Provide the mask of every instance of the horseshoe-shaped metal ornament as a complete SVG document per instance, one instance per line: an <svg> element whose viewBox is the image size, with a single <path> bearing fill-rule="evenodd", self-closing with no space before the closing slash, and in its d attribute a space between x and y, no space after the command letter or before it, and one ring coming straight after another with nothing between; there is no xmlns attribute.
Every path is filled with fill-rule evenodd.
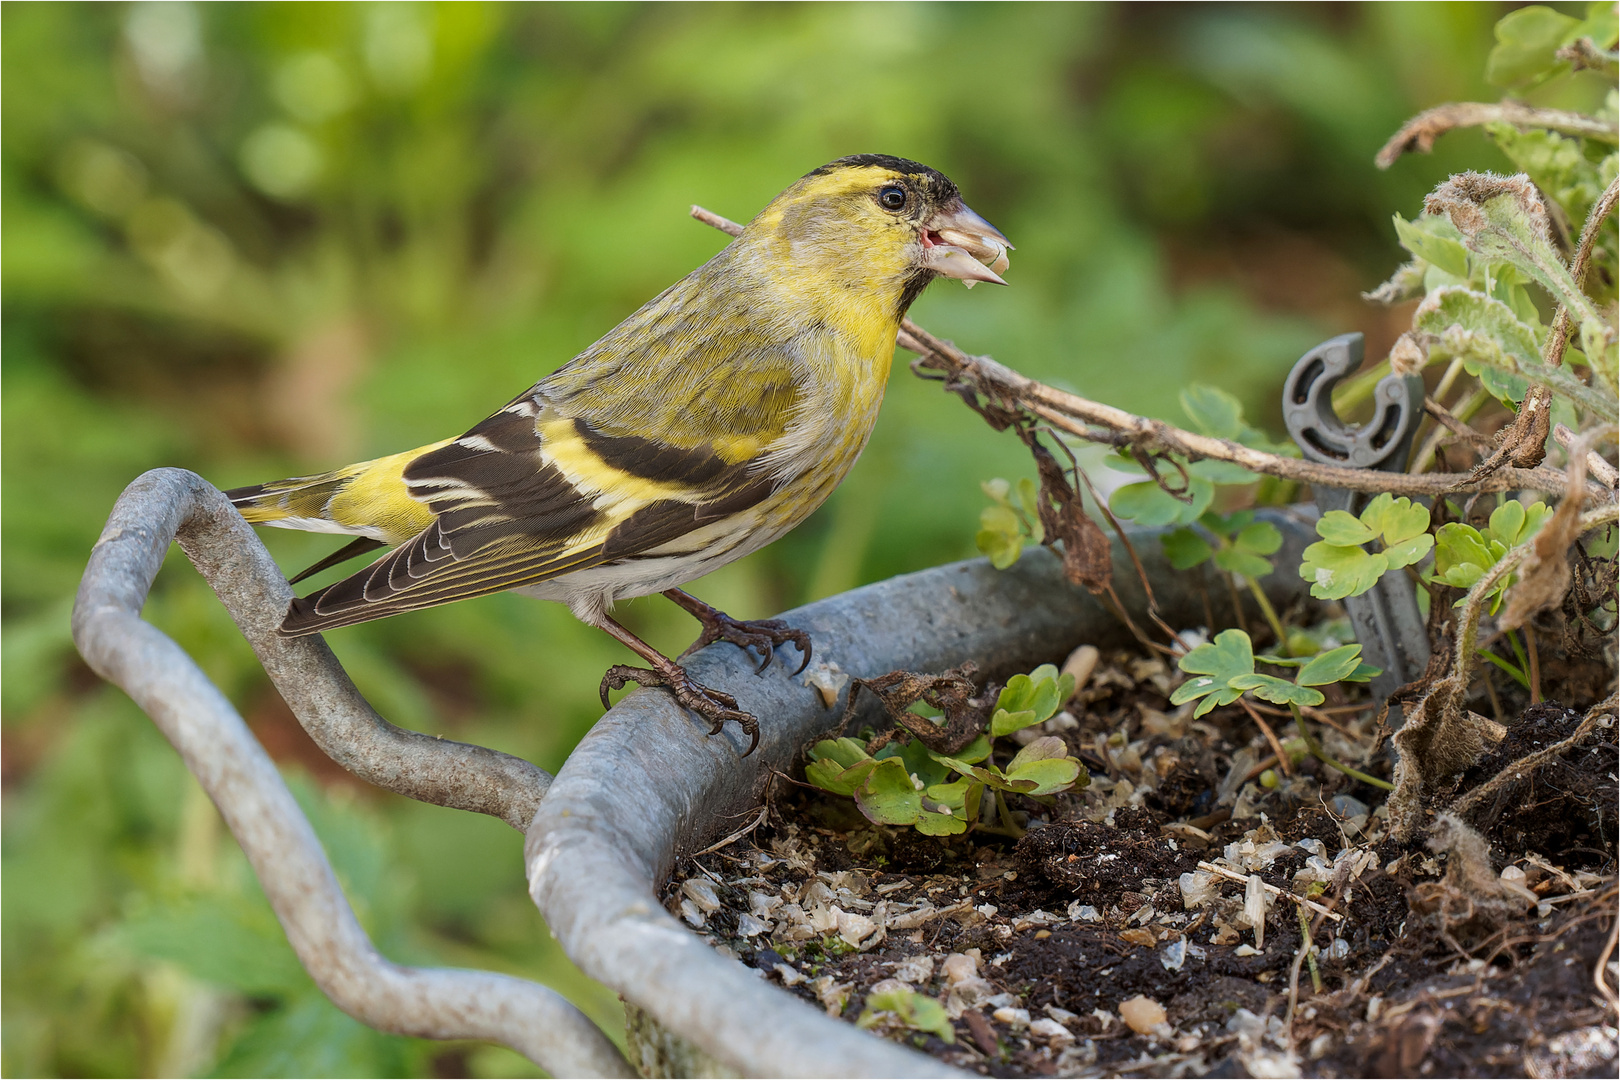
<svg viewBox="0 0 1620 1080"><path fill-rule="evenodd" d="M1415 432L1423 416L1424 386L1421 375L1390 375L1380 380L1374 391L1375 414L1364 424L1348 426L1334 412L1331 393L1336 384L1362 365L1365 338L1358 332L1331 338L1305 354L1295 365L1285 385L1282 407L1287 428L1307 459L1321 463L1391 472L1404 470ZM1395 689L1417 678L1427 666L1429 654L1426 626L1418 608L1412 584L1403 573L1389 573L1369 592L1343 600L1367 662L1384 670L1370 684L1376 697L1387 698ZM1317 487L1314 492L1318 510L1359 512L1372 496L1346 489ZM1397 723L1398 710L1391 708L1391 724Z"/></svg>

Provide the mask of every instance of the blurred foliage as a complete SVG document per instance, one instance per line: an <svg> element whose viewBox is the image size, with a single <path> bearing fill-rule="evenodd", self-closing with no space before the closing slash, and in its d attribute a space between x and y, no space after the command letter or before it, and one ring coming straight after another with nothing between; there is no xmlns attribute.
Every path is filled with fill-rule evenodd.
<svg viewBox="0 0 1620 1080"><path fill-rule="evenodd" d="M234 844L151 724L73 658L66 619L84 558L120 488L147 467L185 465L226 486L319 469L460 432L722 246L722 236L684 218L689 202L744 220L800 173L852 151L900 153L942 168L1019 245L1011 290L932 289L913 313L923 324L1038 377L1134 410L1167 416L1192 380L1225 387L1266 427L1287 365L1322 337L1358 327L1388 346L1387 314L1358 304L1397 250L1388 219L1462 164L1499 158L1480 133L1460 133L1386 174L1370 164L1380 143L1417 108L1489 93L1478 78L1501 5L1252 6L212 4L5 5L0 203L4 213L4 1071L10 1075L518 1075L527 1063L493 1047L435 1045L372 1034L334 1011L296 968ZM391 958L511 970L558 986L611 1028L618 1004L560 957L523 892L519 837L498 823L360 790L319 759L196 574L178 556L159 578L147 615L193 652L293 774L368 927ZM901 368L867 455L828 506L790 538L697 584L696 592L741 616L759 616L876 578L971 554L981 477L1020 474L1024 452ZM493 745L555 769L595 716L595 673L624 656L560 607L503 595L342 631L331 642L363 690L395 722ZM628 620L658 646L678 651L695 632L681 613L655 601L627 605ZM329 539L271 532L266 541L289 568L324 555Z"/></svg>

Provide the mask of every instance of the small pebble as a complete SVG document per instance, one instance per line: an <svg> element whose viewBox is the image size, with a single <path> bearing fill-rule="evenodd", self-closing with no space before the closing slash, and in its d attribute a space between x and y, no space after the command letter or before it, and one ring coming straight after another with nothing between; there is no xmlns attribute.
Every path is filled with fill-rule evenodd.
<svg viewBox="0 0 1620 1080"><path fill-rule="evenodd" d="M681 890L703 913L712 913L720 908L720 902L713 886L709 881L701 878L691 878L682 883Z"/></svg>
<svg viewBox="0 0 1620 1080"><path fill-rule="evenodd" d="M1074 676L1076 692L1084 688L1099 661L1100 653L1097 647L1088 644L1080 646L1071 653L1064 663L1060 672Z"/></svg>
<svg viewBox="0 0 1620 1080"><path fill-rule="evenodd" d="M1030 1015L1027 1009L1008 1007L1003 1007L995 1010L992 1014L993 1019L999 1022L1015 1028L1022 1028L1030 1026Z"/></svg>
<svg viewBox="0 0 1620 1080"><path fill-rule="evenodd" d="M1370 813L1369 806L1358 799L1347 794L1340 794L1335 796L1328 802L1334 813L1343 818L1352 818Z"/></svg>
<svg viewBox="0 0 1620 1080"><path fill-rule="evenodd" d="M1120 1003L1118 1010L1122 1019L1136 1033L1145 1034L1166 1021L1167 1014L1163 1006L1153 999L1140 995Z"/></svg>
<svg viewBox="0 0 1620 1080"><path fill-rule="evenodd" d="M1064 1025L1052 1019L1046 1018L1034 1019L1029 1024L1030 1033L1035 1036L1053 1042L1073 1042L1075 1037ZM1025 1010L1015 1010L1021 1012Z"/></svg>

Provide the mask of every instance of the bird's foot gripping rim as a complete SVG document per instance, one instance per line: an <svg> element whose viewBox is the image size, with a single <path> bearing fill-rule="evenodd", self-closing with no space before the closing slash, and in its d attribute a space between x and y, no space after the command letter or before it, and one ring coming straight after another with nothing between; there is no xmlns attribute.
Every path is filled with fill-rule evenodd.
<svg viewBox="0 0 1620 1080"><path fill-rule="evenodd" d="M604 675L599 689L604 708L609 707L608 691L622 688L631 681L644 687L661 686L670 690L679 704L711 722L710 735L718 734L727 721L736 722L749 737L749 745L743 756L751 754L759 743L759 723L756 717L738 708L736 699L729 694L697 683L677 664L665 660L665 665L654 668L638 668L620 664L610 667Z"/></svg>

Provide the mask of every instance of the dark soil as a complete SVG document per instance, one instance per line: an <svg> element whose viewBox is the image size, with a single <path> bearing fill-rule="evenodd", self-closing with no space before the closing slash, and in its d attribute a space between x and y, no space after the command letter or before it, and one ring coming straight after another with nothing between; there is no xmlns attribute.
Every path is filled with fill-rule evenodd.
<svg viewBox="0 0 1620 1080"><path fill-rule="evenodd" d="M1060 734L1094 774L1091 787L1021 808L1022 838L981 832L941 839L867 823L849 801L778 783L769 824L733 845L685 864L668 890L668 905L717 945L809 1002L964 1069L992 1076L1615 1076L1614 944L1616 897L1616 722L1600 722L1581 742L1507 785L1464 817L1489 843L1489 866L1474 865L1466 854L1387 840L1379 792L1306 759L1260 787L1271 744L1236 707L1194 721L1166 704L1172 679L1160 661L1109 655L1046 732ZM1430 798L1436 812L1533 753L1570 736L1585 715L1549 702L1525 708L1495 751ZM1331 726L1317 725L1330 752L1374 775L1388 776L1387 746L1371 712L1329 700ZM944 1004L949 1021L909 1025L889 1007L897 989ZM1315 952L1319 990L1302 955L1301 898ZM1249 917L1262 893L1270 896L1257 928ZM1275 734L1287 739L1287 721L1272 719Z"/></svg>

